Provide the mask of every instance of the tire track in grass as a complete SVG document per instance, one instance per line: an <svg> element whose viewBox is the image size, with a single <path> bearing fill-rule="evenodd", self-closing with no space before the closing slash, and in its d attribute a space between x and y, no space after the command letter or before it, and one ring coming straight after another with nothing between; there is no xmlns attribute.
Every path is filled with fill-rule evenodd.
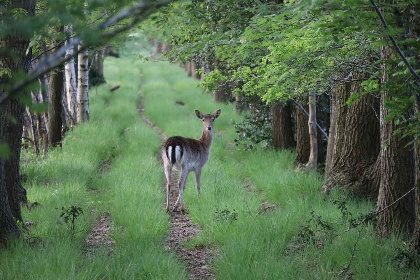
<svg viewBox="0 0 420 280"><path fill-rule="evenodd" d="M97 221L90 231L85 239L84 244L83 251L85 255L92 257L96 254L97 251L102 249L106 247L108 255L111 255L113 248L115 244L115 240L111 238L110 234L113 228L113 224L110 212L103 212L97 220ZM116 156L115 154L112 158L108 159L101 160L99 167L97 171L97 176L101 176L110 172L113 160L114 160ZM97 189L89 189L93 194L94 199L101 191ZM95 206L91 206L90 210L92 215L95 215L96 210Z"/></svg>
<svg viewBox="0 0 420 280"><path fill-rule="evenodd" d="M201 227L192 223L187 211L183 212L177 212L173 211L169 213L169 218L170 226L168 231L168 235L164 242L167 250L174 252L177 257L188 264L186 270L191 280L206 279L215 279L215 275L213 271L213 252L206 246L200 245L190 249L187 249L183 246L191 239L200 235L202 231ZM153 129L163 143L167 138L163 131L159 127L155 126L151 120L145 115L144 100L144 95L140 90L140 100L137 109L144 123ZM176 175L172 177L170 196L170 205L174 205L177 199L179 191ZM160 148L158 154L159 161L161 161L160 156ZM166 189L165 183L161 188ZM144 84L142 76L141 75L142 83L140 84Z"/></svg>

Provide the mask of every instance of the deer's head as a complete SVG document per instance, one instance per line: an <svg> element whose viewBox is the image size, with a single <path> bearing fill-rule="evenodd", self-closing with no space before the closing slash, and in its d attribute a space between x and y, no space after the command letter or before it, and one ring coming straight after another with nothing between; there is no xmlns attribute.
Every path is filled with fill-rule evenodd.
<svg viewBox="0 0 420 280"><path fill-rule="evenodd" d="M215 119L219 117L221 113L221 109L219 109L213 114L207 114L203 115L199 110L195 110L195 112L198 118L200 118L203 122L203 131L211 133L213 132L213 126Z"/></svg>

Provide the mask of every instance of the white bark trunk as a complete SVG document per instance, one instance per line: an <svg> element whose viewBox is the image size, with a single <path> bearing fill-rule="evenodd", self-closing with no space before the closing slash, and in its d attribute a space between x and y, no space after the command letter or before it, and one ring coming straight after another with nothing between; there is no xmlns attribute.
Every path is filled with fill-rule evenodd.
<svg viewBox="0 0 420 280"><path fill-rule="evenodd" d="M67 108L70 115L71 113L70 119L68 123L72 126L75 125L74 120L76 119L77 111L76 107L77 101L77 95L76 78L74 62L73 53L73 48L66 51L66 57L72 57L65 65L65 81ZM66 44L70 44L72 41L71 34L72 36L72 28L70 25L65 27L65 31L70 35L68 40L67 40Z"/></svg>
<svg viewBox="0 0 420 280"><path fill-rule="evenodd" d="M306 165L306 170L316 169L317 165L318 157L318 146L317 137L316 116L316 95L312 93L312 94L309 95L309 118L308 123L310 142L310 154L308 162Z"/></svg>
<svg viewBox="0 0 420 280"><path fill-rule="evenodd" d="M78 123L82 123L89 120L89 99L88 95L89 85L89 79L88 56L88 50L79 52L78 57L78 98L77 119ZM79 43L79 50L81 46Z"/></svg>

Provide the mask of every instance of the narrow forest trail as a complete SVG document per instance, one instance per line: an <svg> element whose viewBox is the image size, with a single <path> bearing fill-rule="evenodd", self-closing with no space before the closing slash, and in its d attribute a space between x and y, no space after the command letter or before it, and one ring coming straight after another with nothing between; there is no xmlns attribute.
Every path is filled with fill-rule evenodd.
<svg viewBox="0 0 420 280"><path fill-rule="evenodd" d="M192 223L187 211L178 211L171 208L168 213L170 226L169 226L167 238L164 240L165 248L175 253L178 258L187 263L186 271L190 280L208 279L215 279L215 276L213 272L212 262L214 252L207 246L202 245L187 249L184 245L188 243L193 238L197 237L201 234L202 230L198 225ZM163 131L158 127L154 125L152 121L146 116L144 105L144 94L140 91L140 101L138 105L138 110L144 123L154 130L159 137L162 143L168 138ZM179 192L177 176L173 176L172 178L170 194L170 204L171 206L175 205ZM157 156L159 160L161 154L158 150ZM166 188L166 183L161 187L164 191ZM174 175L178 175L175 171ZM145 81L141 79L143 83Z"/></svg>

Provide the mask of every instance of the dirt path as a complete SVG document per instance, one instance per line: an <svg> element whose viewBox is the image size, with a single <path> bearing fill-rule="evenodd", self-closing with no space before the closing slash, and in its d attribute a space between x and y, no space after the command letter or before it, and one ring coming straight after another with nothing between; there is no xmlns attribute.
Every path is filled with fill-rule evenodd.
<svg viewBox="0 0 420 280"><path fill-rule="evenodd" d="M94 256L97 251L105 248L107 250L107 254L111 255L115 241L111 237L110 233L113 227L113 224L110 212L103 212L100 216L95 224L89 232L85 240L83 250L84 254L88 256ZM97 176L101 176L111 171L112 159L108 159L100 162L97 172ZM94 198L101 192L97 189L89 189L89 192L91 192ZM92 216L95 216L96 208L95 206L91 206L90 209Z"/></svg>
<svg viewBox="0 0 420 280"><path fill-rule="evenodd" d="M112 228L112 220L109 212L103 212L97 222L93 227L89 233L85 240L84 252L89 256L93 256L98 249L106 248L109 256L112 252L113 247L116 242L110 237L110 232Z"/></svg>
<svg viewBox="0 0 420 280"><path fill-rule="evenodd" d="M174 252L176 256L187 264L187 268L186 270L189 276L189 279L195 280L202 279L215 279L212 265L213 251L204 246L197 246L191 249L186 249L183 244L185 244L192 238L200 234L202 230L199 226L193 224L187 212L183 212L172 210L172 208L176 201L179 192L176 178L175 177L171 183L170 200L171 210L169 213L169 218L170 226L168 232L168 236L164 241L167 249ZM153 124L144 113L143 101L145 96L140 92L141 96L141 100L138 106L138 111L143 121L158 134L163 143L167 138L161 129Z"/></svg>

